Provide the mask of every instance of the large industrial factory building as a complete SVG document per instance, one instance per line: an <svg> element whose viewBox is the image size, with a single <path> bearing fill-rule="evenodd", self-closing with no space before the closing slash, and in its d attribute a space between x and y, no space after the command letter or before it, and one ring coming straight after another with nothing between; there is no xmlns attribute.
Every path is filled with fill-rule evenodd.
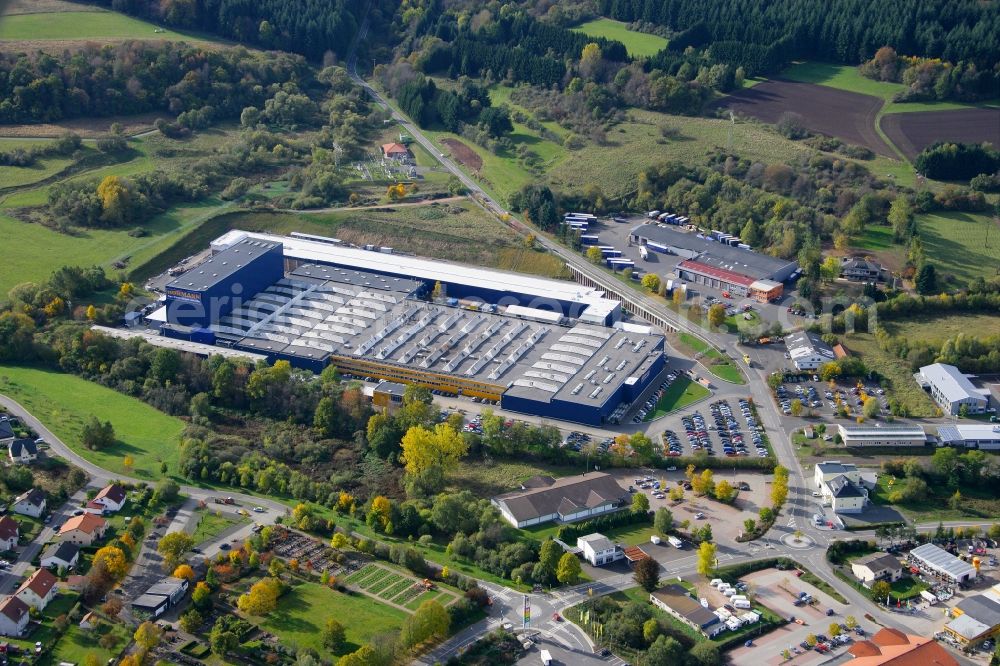
<svg viewBox="0 0 1000 666"><path fill-rule="evenodd" d="M421 385L446 392L500 401L503 409L600 426L624 405L639 397L665 366L664 336L651 327L620 322L620 304L596 289L577 284L396 254L388 248L356 248L332 239L302 235L285 236L232 231L212 242L210 259L174 278L166 287L166 305L153 316L166 336L256 353L318 372L331 363L345 374ZM437 286L439 297L428 298Z"/></svg>

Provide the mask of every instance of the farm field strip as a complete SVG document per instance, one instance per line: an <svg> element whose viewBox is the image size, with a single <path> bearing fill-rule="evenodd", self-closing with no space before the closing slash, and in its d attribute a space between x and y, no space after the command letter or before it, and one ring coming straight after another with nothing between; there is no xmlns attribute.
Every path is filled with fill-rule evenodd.
<svg viewBox="0 0 1000 666"><path fill-rule="evenodd" d="M390 600L403 591L417 584L413 581L408 579L400 579L395 582L383 590L378 596L383 599Z"/></svg>

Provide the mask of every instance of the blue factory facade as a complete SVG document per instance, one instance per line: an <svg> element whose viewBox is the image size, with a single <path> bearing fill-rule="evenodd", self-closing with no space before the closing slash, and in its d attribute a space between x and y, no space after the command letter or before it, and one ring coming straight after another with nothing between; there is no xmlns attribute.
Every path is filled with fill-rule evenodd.
<svg viewBox="0 0 1000 666"><path fill-rule="evenodd" d="M185 273L168 284L166 288L167 321L174 325L199 329L206 329L252 298L256 294L282 279L284 267L283 247L281 243L246 239L215 255L196 268Z"/></svg>

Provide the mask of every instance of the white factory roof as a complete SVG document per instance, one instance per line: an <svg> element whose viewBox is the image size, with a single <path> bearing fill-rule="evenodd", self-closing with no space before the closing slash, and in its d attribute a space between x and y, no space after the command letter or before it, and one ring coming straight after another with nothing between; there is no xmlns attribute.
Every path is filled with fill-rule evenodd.
<svg viewBox="0 0 1000 666"><path fill-rule="evenodd" d="M210 243L213 251L218 252L246 238L283 243L285 256L311 262L319 262L349 265L357 269L392 274L404 273L412 278L473 285L485 289L514 292L546 299L555 299L614 308L615 302L604 298L603 291L573 282L533 277L517 273L450 263L442 261L395 254L386 254L324 242L278 235L232 230Z"/></svg>
<svg viewBox="0 0 1000 666"><path fill-rule="evenodd" d="M563 315L557 312L515 305L507 306L505 313L509 316L519 317L556 324L560 322Z"/></svg>
<svg viewBox="0 0 1000 666"><path fill-rule="evenodd" d="M108 336L123 339L141 338L155 346L173 349L183 352L188 352L203 356L209 356L218 355L227 358L238 358L247 359L255 363L267 359L266 355L254 353L222 347L166 337L144 330L118 329L95 325L90 328Z"/></svg>
<svg viewBox="0 0 1000 666"><path fill-rule="evenodd" d="M963 576L975 576L975 570L973 566L933 544L924 544L910 551L910 556L918 558L929 566L948 574L957 579Z"/></svg>
<svg viewBox="0 0 1000 666"><path fill-rule="evenodd" d="M842 437L859 437L878 436L882 438L897 437L925 437L925 432L921 425L892 424L885 426L850 425L838 424Z"/></svg>
<svg viewBox="0 0 1000 666"><path fill-rule="evenodd" d="M954 424L942 425L938 427L938 432L939 438L943 441L981 441L1000 440L1000 425L994 424L974 424L956 423Z"/></svg>
<svg viewBox="0 0 1000 666"><path fill-rule="evenodd" d="M984 391L974 386L968 378L956 366L939 363L935 363L920 368L920 374L924 380L934 385L949 402L954 402L970 398L985 399Z"/></svg>

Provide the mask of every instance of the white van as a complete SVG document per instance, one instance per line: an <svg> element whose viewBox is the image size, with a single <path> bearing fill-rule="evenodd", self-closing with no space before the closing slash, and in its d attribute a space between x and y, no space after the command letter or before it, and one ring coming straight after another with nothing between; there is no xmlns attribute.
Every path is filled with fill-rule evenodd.
<svg viewBox="0 0 1000 666"><path fill-rule="evenodd" d="M746 599L734 599L732 602L733 606L738 609L748 609L752 608L751 603Z"/></svg>
<svg viewBox="0 0 1000 666"><path fill-rule="evenodd" d="M718 578L710 580L710 584L712 587L719 588L724 582L722 579Z"/></svg>

